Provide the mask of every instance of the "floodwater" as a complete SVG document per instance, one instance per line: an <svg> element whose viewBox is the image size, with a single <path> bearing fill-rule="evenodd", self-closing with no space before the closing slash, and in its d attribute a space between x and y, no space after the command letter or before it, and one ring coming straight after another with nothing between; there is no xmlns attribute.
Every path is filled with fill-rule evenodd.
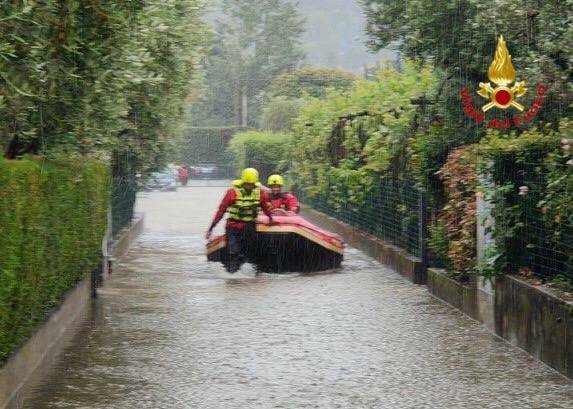
<svg viewBox="0 0 573 409"><path fill-rule="evenodd" d="M353 248L349 248L341 270L311 275L256 275L248 266L231 279L218 264L205 262L203 233L224 190L223 184L205 183L171 192L147 193L138 200L139 210L145 212L147 231L126 257L115 268L113 276L99 292L94 317L55 366L53 375L22 407L32 409L61 408L93 409L224 408L504 408L573 408L573 383L527 354L490 334L483 326L430 296L424 286L417 286Z"/></svg>

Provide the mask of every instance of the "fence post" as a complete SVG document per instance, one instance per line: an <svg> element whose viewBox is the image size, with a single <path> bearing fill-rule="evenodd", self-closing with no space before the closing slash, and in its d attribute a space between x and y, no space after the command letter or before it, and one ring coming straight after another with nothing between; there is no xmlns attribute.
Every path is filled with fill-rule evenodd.
<svg viewBox="0 0 573 409"><path fill-rule="evenodd" d="M419 225L418 238L419 257L421 260L423 269L426 270L428 265L427 254L427 207L426 198L424 192L418 189L418 207L419 218L418 227Z"/></svg>

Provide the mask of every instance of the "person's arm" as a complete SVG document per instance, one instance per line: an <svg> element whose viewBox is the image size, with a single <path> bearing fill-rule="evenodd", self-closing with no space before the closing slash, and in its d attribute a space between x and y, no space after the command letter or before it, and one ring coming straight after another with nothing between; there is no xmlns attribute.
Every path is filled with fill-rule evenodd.
<svg viewBox="0 0 573 409"><path fill-rule="evenodd" d="M298 213L300 209L300 204L298 200L294 195L290 194L286 194L285 197L286 205L286 209L295 213Z"/></svg>
<svg viewBox="0 0 573 409"><path fill-rule="evenodd" d="M219 222L223 217L227 210L234 202L236 198L236 194L234 189L229 189L225 195L219 206L218 210L215 216L211 225L208 230L207 234L207 238L209 238L212 231Z"/></svg>
<svg viewBox="0 0 573 409"><path fill-rule="evenodd" d="M270 203L270 199L265 191L261 189L260 194L260 205L265 215L269 217L269 221L271 224L273 223L272 214L271 212L273 208L272 204Z"/></svg>

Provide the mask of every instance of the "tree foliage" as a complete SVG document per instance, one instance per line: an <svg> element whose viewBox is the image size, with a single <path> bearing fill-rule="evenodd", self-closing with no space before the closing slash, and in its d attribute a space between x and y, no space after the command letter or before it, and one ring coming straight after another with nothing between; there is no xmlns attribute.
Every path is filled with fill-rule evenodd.
<svg viewBox="0 0 573 409"><path fill-rule="evenodd" d="M5 1L0 8L0 146L8 158L31 152L77 151L83 154L101 153L114 149L129 149L135 152L139 164L152 164L161 158L167 141L176 134L195 73L205 31L200 19L201 9L198 0L114 1L67 0L63 1L48 0L44 1Z"/></svg>
<svg viewBox="0 0 573 409"><path fill-rule="evenodd" d="M301 37L304 30L304 20L293 1L289 0L222 0L222 14L216 24L216 33L213 39L212 50L207 60L205 96L202 101L193 108L193 117L197 125L206 126L241 125L241 96L246 95L248 102L248 126L258 125L263 95L271 82L277 75L298 67L304 58L301 42Z"/></svg>
<svg viewBox="0 0 573 409"><path fill-rule="evenodd" d="M367 31L372 49L380 49L396 41L404 55L411 58L431 61L443 71L444 85L441 101L446 105L442 113L451 119L450 126L454 127L461 123L468 125L463 119L459 106L459 90L464 86L475 86L486 79L486 71L492 61L499 33L504 35L520 80L526 80L528 84L543 83L549 86L550 91L540 117L546 121L556 123L573 101L571 55L573 40L573 28L570 23L572 14L570 2L558 0L543 1L499 0L484 2L476 0L438 0L430 3L420 0L401 2L390 0L363 0L367 17ZM529 102L534 95L528 95Z"/></svg>
<svg viewBox="0 0 573 409"><path fill-rule="evenodd" d="M290 130L304 103L302 99L290 99L283 97L275 97L264 105L261 121L261 128L266 131L277 132L285 132Z"/></svg>
<svg viewBox="0 0 573 409"><path fill-rule="evenodd" d="M412 153L411 144L418 137L419 115L418 107L411 103L413 99L424 93L432 94L437 83L433 71L428 67L421 67L413 63L407 63L402 74L387 66L380 71L375 81L357 81L348 93L332 89L328 90L324 99L310 98L294 123L293 172L300 180L300 185L305 186L312 190L320 189L326 183L328 174L334 169L362 172L385 172L397 176L405 174Z"/></svg>
<svg viewBox="0 0 573 409"><path fill-rule="evenodd" d="M306 95L318 98L325 97L327 89L332 88L339 90L349 90L358 78L357 76L349 72L339 69L319 67L306 67L295 70L283 74L277 77L271 84L271 93L275 96L281 96L293 98L300 98Z"/></svg>

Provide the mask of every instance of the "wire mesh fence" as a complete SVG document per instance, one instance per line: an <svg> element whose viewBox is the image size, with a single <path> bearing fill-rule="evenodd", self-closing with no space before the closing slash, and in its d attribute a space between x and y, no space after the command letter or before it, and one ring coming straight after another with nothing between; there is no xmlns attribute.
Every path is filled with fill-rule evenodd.
<svg viewBox="0 0 573 409"><path fill-rule="evenodd" d="M121 152L115 151L112 157L112 181L110 202L111 210L112 236L114 237L125 227L130 224L133 218L136 198L138 187L134 167L135 158L133 153L127 151Z"/></svg>
<svg viewBox="0 0 573 409"><path fill-rule="evenodd" d="M497 232L495 240L506 261L507 270L500 273L529 273L545 280L561 278L573 283L573 224L561 206L550 201L566 200L571 197L571 186L566 186L558 192L558 198L551 196L551 186L557 183L549 179L549 169L545 163L531 163L507 162L494 169L495 180L491 185L491 216ZM405 250L411 255L432 263L436 260L429 259L426 250L429 235L427 222L428 214L440 214L428 204L426 193L420 189L413 180L392 178L377 175L369 176L370 182L361 185L348 178L329 176L325 184L313 191L307 188L297 192L304 204L360 229ZM475 223L485 223L477 215Z"/></svg>
<svg viewBox="0 0 573 409"><path fill-rule="evenodd" d="M347 189L351 184L343 178L329 177L326 188L323 192L311 195L304 190L299 194L303 203L315 209L356 227L378 238L402 248L412 255L421 258L425 257L425 244L423 238L425 234L425 202L423 194L411 180L403 180L374 176L370 188L365 188L358 194Z"/></svg>
<svg viewBox="0 0 573 409"><path fill-rule="evenodd" d="M507 262L510 272L531 273L544 279L564 278L573 283L573 224L566 206L572 196L571 186L564 181L550 181L550 168L544 163L509 163L505 162L497 165L493 172L497 175L495 182L498 193L494 196L495 200L493 213L497 228L505 232L501 241ZM566 176L568 170L564 165L551 165L562 170ZM561 183L558 190L554 193L556 183Z"/></svg>

